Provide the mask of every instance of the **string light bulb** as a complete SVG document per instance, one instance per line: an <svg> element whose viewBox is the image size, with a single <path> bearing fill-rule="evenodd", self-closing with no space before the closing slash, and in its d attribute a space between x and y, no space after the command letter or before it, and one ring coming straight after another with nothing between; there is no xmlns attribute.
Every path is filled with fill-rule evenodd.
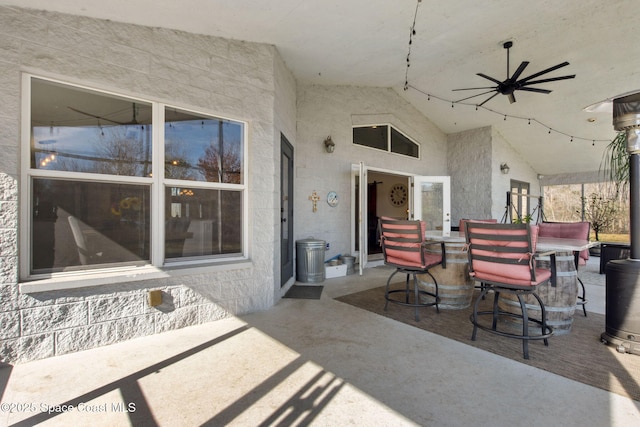
<svg viewBox="0 0 640 427"><path fill-rule="evenodd" d="M576 137L567 133L555 130L534 118L530 117L521 117L502 113L481 105L464 103L451 100L427 93L409 84L408 74L411 63L411 52L413 41L413 37L417 34L416 29L416 22L418 10L422 0L417 0L413 22L410 28L410 33L408 45L408 52L406 57L404 91L408 91L409 88L413 89L427 96L427 101L431 101L432 96L438 100L451 103L451 108L454 108L456 103L460 103L463 105L474 105L477 112L480 108L486 111L503 116L503 120L506 121L507 117L519 120L527 120L527 124L531 125L532 120L542 127L547 127L549 136L553 132L570 137L571 143L576 139L587 141L592 140L592 146L595 146L596 139ZM610 142L607 140L597 140L604 142Z"/></svg>

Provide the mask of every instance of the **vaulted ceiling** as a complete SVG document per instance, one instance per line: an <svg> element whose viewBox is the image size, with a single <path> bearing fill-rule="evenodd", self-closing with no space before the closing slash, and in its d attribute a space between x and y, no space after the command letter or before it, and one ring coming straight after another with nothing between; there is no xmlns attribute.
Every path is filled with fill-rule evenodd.
<svg viewBox="0 0 640 427"><path fill-rule="evenodd" d="M605 145L615 136L610 109L587 113L585 107L623 93L640 90L640 44L637 40L637 0L493 0L480 2L475 0L317 0L181 0L81 0L0 0L1 4L48 10L144 25L164 27L197 33L275 45L298 81L317 84L392 87L447 134L492 125L540 175L598 171ZM553 91L549 94L515 91L516 103L510 103L507 96L499 95L477 108L491 93L456 103L462 98L487 91L452 91L459 88L496 86L489 80L476 74L482 73L501 81L507 78L505 41L514 41L510 53L510 74L523 61L530 61L521 78L567 61L571 64L537 79L575 74L576 78L535 85Z"/></svg>

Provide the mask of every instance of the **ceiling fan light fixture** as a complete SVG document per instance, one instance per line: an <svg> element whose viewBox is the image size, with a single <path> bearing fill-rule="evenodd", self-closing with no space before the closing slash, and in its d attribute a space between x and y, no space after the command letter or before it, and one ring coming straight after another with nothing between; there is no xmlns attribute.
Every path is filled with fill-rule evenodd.
<svg viewBox="0 0 640 427"><path fill-rule="evenodd" d="M455 101L460 102L472 98L494 92L496 92L477 106L481 106L490 100L498 94L506 95L511 103L515 103L516 99L514 92L518 90L539 93L548 94L552 92L551 90L533 87L531 85L575 78L576 74L535 80L535 79L543 75L569 65L566 61L523 78L519 78L529 64L529 61L522 61L516 70L510 75L510 59L509 50L513 45L513 41L504 41L503 46L507 51L507 78L502 81L482 73L475 74L496 84L495 86L455 89L452 91L489 89L487 91Z"/></svg>

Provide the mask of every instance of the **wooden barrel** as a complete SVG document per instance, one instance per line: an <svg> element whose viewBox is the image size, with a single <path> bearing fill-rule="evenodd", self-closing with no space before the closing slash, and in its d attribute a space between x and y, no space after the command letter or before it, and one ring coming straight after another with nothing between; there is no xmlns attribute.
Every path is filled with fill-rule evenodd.
<svg viewBox="0 0 640 427"><path fill-rule="evenodd" d="M556 279L556 288L549 283L537 287L537 293L544 303L547 316L547 324L553 328L555 335L561 335L568 334L571 329L577 300L578 288L577 273L575 267L575 259L572 252L556 252L556 259L557 274ZM501 293L499 300L499 309L510 313L521 314L521 309L517 296L505 293ZM528 314L530 318L541 319L541 309L536 299L532 296L526 296L525 300ZM504 326L511 330L522 331L521 319L507 318ZM549 257L540 257L538 261L538 267L549 269L550 262Z"/></svg>
<svg viewBox="0 0 640 427"><path fill-rule="evenodd" d="M468 258L467 253L464 249L465 243L459 242L445 242L446 262L446 269L439 266L434 267L429 270L433 275L437 281L440 300L439 308L456 310L466 308L470 306L473 295L474 287L474 282L469 276ZM429 275L418 275L419 283L419 287L428 292L435 293L435 286L432 279ZM436 244L427 247L427 251L440 253L440 246ZM420 297L424 303L428 303L433 302L434 297L426 296Z"/></svg>

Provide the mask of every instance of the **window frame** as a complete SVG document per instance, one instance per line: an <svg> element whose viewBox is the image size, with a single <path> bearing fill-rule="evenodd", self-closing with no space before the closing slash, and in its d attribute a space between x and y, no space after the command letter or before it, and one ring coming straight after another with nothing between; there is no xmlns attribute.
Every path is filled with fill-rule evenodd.
<svg viewBox="0 0 640 427"><path fill-rule="evenodd" d="M374 150L386 152L390 154L397 155L412 159L420 160L422 152L420 144L397 127L389 123L383 123L377 124L352 125L352 144L356 146ZM353 138L353 131L358 128L371 128L374 127L387 127L387 139L386 143L387 147L386 150L366 145L358 144L355 142L355 138ZM413 156L393 151L392 150L393 131L397 132L413 144L414 144L417 149L417 156Z"/></svg>
<svg viewBox="0 0 640 427"><path fill-rule="evenodd" d="M90 286L107 283L103 278L126 275L128 280L121 278L115 282L132 280L131 271L136 270L136 280L147 280L147 275L137 278L137 273L144 271L157 277L159 271L168 270L174 267L191 267L197 270L205 266L226 266L249 261L249 235L248 136L249 122L182 105L177 105L101 88L97 85L91 85L24 72L22 76L22 90L20 153L20 171L18 185L19 203L18 246L19 282L42 281L54 284L80 277L91 281L82 286ZM34 225L31 215L33 208L33 180L37 178L120 184L134 184L148 186L151 199L149 261L144 260L143 264L117 263L104 268L78 269L71 271L39 273L32 273L32 236ZM152 177L114 175L82 172L45 170L31 167L31 96L33 78L91 92L149 103L152 108L151 134L152 148ZM169 179L164 178L164 165L165 157L164 142L165 108L177 109L194 114L237 123L242 127L242 175L241 184ZM164 253L165 247L165 192L166 187L199 188L210 190L236 191L241 193L241 253L178 258L166 258ZM68 285L52 285L57 289L78 287L78 283ZM95 283L91 282L92 275L96 278Z"/></svg>

